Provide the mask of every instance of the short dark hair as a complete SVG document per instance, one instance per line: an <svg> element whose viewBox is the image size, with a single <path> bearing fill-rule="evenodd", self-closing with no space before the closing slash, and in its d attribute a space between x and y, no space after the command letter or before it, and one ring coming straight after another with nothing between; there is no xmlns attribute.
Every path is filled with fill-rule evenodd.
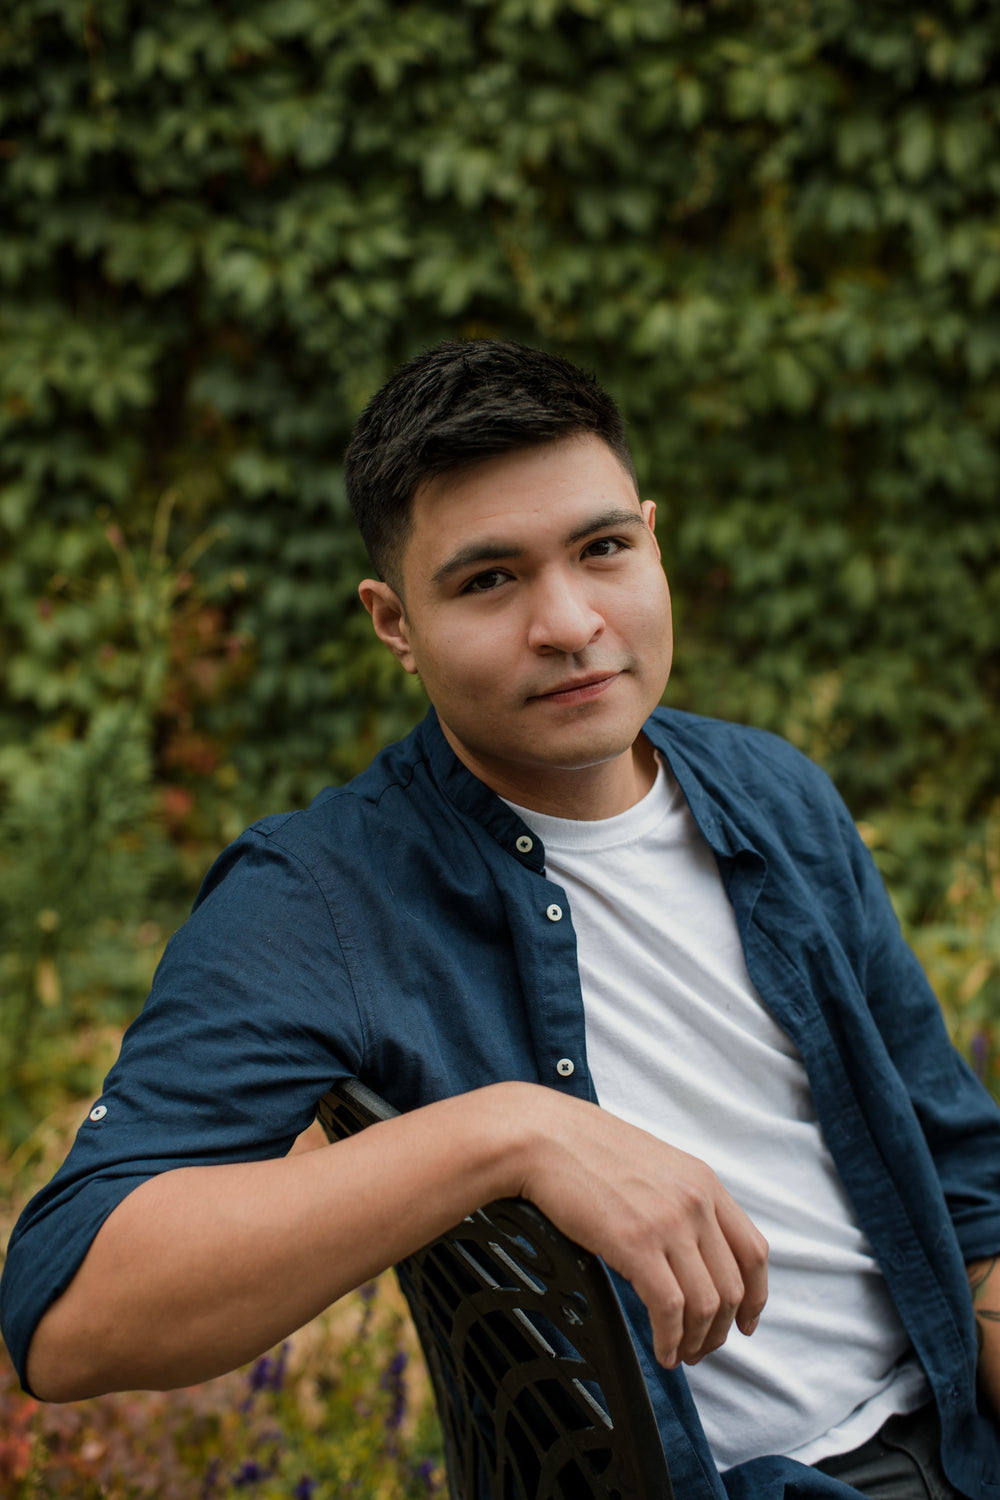
<svg viewBox="0 0 1000 1500"><path fill-rule="evenodd" d="M594 378L557 355L499 339L445 340L402 365L370 401L358 421L345 457L346 495L376 572L399 591L402 557L412 522L412 503L419 485L440 475L498 455L579 434L593 433L606 443L635 483L635 471L620 410Z"/></svg>

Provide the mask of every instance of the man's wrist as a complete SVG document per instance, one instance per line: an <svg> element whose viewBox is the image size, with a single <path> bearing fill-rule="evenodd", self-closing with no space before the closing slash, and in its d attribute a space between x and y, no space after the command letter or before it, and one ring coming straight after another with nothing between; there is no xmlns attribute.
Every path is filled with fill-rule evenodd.
<svg viewBox="0 0 1000 1500"><path fill-rule="evenodd" d="M966 1268L973 1302L978 1352L978 1371L982 1393L990 1405L994 1419L1000 1422L1000 1254L969 1262Z"/></svg>
<svg viewBox="0 0 1000 1500"><path fill-rule="evenodd" d="M991 1325L1000 1325L1000 1254L971 1262L967 1266L967 1272L977 1327L977 1341L981 1351Z"/></svg>

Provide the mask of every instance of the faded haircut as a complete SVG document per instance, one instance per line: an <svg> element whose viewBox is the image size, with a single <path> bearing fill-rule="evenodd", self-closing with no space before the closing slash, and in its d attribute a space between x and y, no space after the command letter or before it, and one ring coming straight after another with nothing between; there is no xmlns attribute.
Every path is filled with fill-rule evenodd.
<svg viewBox="0 0 1000 1500"><path fill-rule="evenodd" d="M347 497L375 571L400 593L402 555L411 530L413 499L420 485L442 474L503 454L580 434L595 434L607 444L635 484L635 471L620 410L594 378L557 355L498 339L444 341L405 363L373 397L359 419L345 457Z"/></svg>

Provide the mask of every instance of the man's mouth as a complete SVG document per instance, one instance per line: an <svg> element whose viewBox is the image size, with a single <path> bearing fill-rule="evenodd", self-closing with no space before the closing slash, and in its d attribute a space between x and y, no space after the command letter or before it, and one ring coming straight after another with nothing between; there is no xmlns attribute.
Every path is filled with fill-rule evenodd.
<svg viewBox="0 0 1000 1500"><path fill-rule="evenodd" d="M548 689L529 696L529 701L538 701L555 704L568 704L583 703L600 697L622 674L618 671L587 674L565 680Z"/></svg>

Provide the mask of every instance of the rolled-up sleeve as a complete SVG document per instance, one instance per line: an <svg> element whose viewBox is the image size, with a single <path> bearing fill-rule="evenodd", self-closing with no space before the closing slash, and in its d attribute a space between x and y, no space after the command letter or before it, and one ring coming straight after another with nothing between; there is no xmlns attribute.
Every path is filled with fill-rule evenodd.
<svg viewBox="0 0 1000 1500"><path fill-rule="evenodd" d="M361 1072L365 1049L364 1027L329 905L309 869L281 839L284 818L250 829L212 867L190 918L168 944L143 1011L127 1031L119 1057L61 1169L23 1212L11 1237L0 1292L0 1313L5 1341L23 1382L29 1342L44 1311L68 1286L102 1224L122 1199L147 1178L178 1167L258 1160L284 1155L313 1118L317 1101L335 1080Z"/></svg>

